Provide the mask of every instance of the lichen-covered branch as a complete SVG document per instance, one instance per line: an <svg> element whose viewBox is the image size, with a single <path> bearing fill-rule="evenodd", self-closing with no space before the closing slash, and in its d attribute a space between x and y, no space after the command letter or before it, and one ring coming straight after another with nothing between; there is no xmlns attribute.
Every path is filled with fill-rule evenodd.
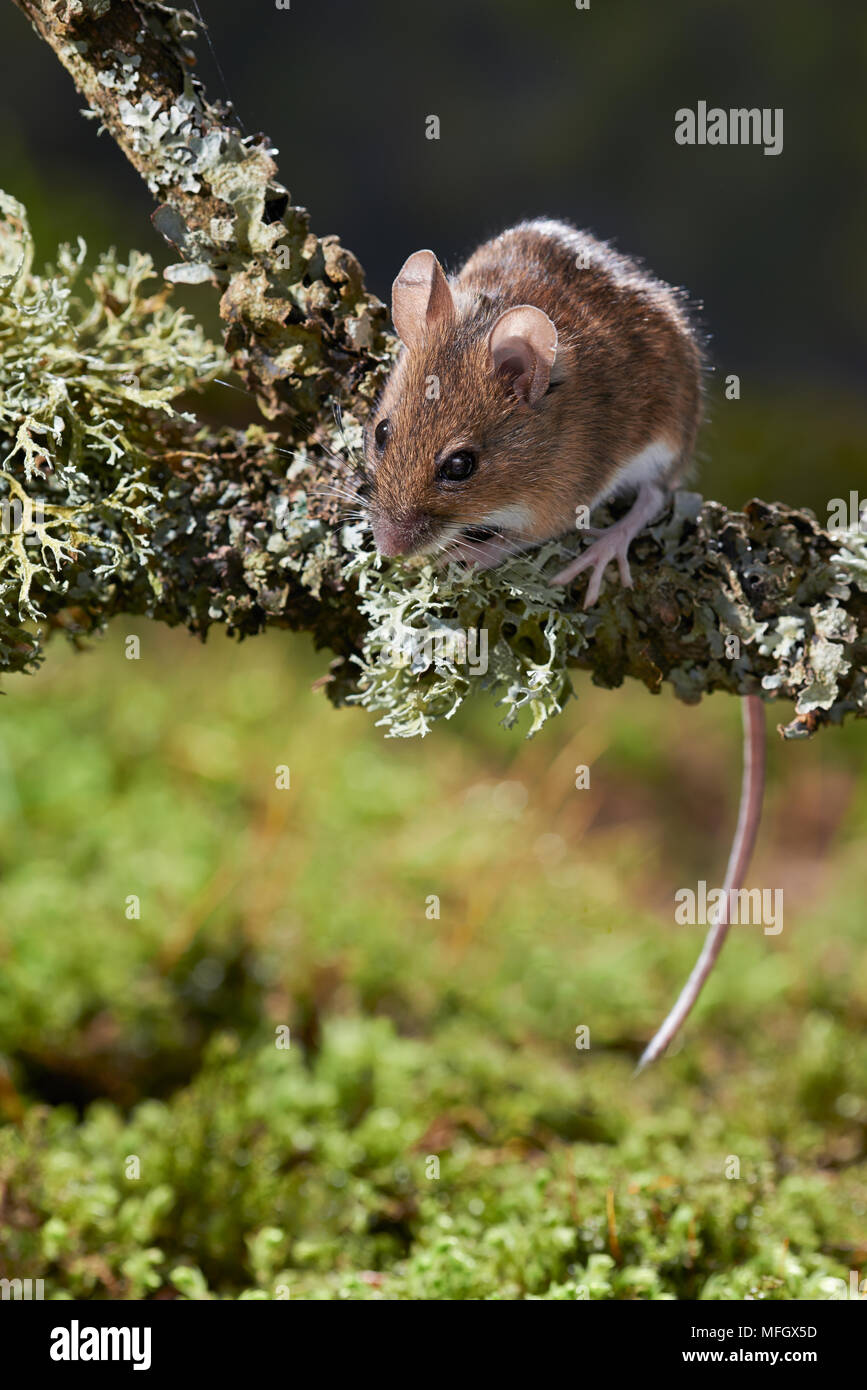
<svg viewBox="0 0 867 1390"><path fill-rule="evenodd" d="M165 273L171 281L212 282L221 292L220 309L232 362L270 419L279 419L281 429L300 441L317 425L324 403L337 392L369 401L376 392L388 344L385 309L366 291L359 262L332 235L320 239L310 231L308 216L276 179L275 152L264 135L242 136L229 109L209 102L194 74L195 59L190 47L198 22L186 11L146 0L14 0L65 66L89 107L144 179L159 204L153 218L158 231L178 250L179 262Z"/></svg>
<svg viewBox="0 0 867 1390"><path fill-rule="evenodd" d="M569 667L585 667L599 686L616 687L629 675L656 693L666 681L686 703L716 690L794 701L795 717L780 731L788 737L805 737L825 722L839 723L848 713L867 715L867 537L855 529L829 536L809 512L752 501L741 514L681 491L665 516L632 544L633 589L622 590L615 579L601 601L587 614L548 582L573 547L570 542L547 544L536 556L484 574L437 576L426 566L411 581L405 569L383 576L370 561L359 563L366 580L360 603L367 620L360 700L378 711L393 733L423 733L431 715L448 715L475 685L494 687L505 707L507 724L525 707L535 731L570 694ZM459 641L420 644L408 629L435 631L439 625L456 632L485 632L489 669L473 674L473 661L448 660L448 651L461 651ZM401 646L408 657L422 659L395 666L394 651ZM395 641L395 614L401 624Z"/></svg>
<svg viewBox="0 0 867 1390"><path fill-rule="evenodd" d="M7 196L0 209L0 671L30 670L39 662L46 623L78 636L121 614L145 614L203 635L215 624L244 637L273 624L309 631L335 654L328 692L374 710L392 735L421 734L475 690L492 690L511 724L524 712L532 731L560 709L571 691L569 668L584 667L605 687L634 676L655 692L667 681L686 702L717 689L795 702L785 735L805 736L824 723L867 713L867 538L857 527L831 534L808 512L753 501L741 514L686 493L632 545L633 590L622 591L613 580L594 610L582 612L583 579L566 592L549 583L578 536L487 573L381 563L361 526L344 522L341 499L352 486L339 456L360 445L359 426L390 358L382 306L365 292L359 264L332 238L318 240L279 183L267 140L241 137L227 111L207 103L191 72L189 15L145 0L16 0L70 71L79 89L161 201L155 220L184 258L167 276L217 285L227 337L221 350L172 304L146 257L106 258L83 280L83 251L64 250L45 275L36 274L24 209ZM207 429L180 407L180 397L233 363L280 434L258 426L241 433ZM330 400L339 391L349 406L336 432Z"/></svg>

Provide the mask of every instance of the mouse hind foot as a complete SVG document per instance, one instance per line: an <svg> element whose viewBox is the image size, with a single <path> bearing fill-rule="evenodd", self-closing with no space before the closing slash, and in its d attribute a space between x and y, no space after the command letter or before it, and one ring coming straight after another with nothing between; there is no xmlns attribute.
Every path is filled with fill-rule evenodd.
<svg viewBox="0 0 867 1390"><path fill-rule="evenodd" d="M593 542L573 561L554 576L552 582L559 585L567 585L579 574L588 569L592 570L583 606L585 610L594 605L600 594L603 577L608 565L613 561L617 563L621 582L624 587L632 587L632 579L628 559L628 549L636 535L661 512L668 495L664 488L655 483L645 482L640 486L634 503L629 512L618 521L605 529L589 528L595 536Z"/></svg>

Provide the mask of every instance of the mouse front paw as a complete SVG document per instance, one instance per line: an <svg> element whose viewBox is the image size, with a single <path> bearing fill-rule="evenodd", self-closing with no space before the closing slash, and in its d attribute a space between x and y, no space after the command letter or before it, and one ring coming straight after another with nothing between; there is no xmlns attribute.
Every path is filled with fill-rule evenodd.
<svg viewBox="0 0 867 1390"><path fill-rule="evenodd" d="M666 492L655 483L642 483L633 506L620 520L603 530L592 529L595 539L575 560L553 577L553 583L563 586L588 568L593 569L583 605L585 610L594 605L600 594L603 575L609 563L616 561L623 587L632 587L632 579L627 556L630 544L642 528L659 514L666 499Z"/></svg>
<svg viewBox="0 0 867 1390"><path fill-rule="evenodd" d="M621 582L624 587L632 587L632 579L627 555L632 536L612 535L617 529L616 525L604 532L579 556L553 578L552 582L558 585L566 585L579 574L588 569L592 570L583 605L585 610L596 604L601 590L602 580L607 567L613 560L617 563Z"/></svg>

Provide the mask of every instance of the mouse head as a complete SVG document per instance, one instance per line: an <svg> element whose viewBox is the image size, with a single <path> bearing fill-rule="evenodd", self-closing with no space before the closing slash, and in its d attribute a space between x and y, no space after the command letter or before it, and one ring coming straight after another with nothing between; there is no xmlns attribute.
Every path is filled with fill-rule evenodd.
<svg viewBox="0 0 867 1390"><path fill-rule="evenodd" d="M557 350L557 330L548 316L536 307L521 304L499 313L490 296L452 288L433 252L424 249L408 258L393 285L392 317L404 348L366 429L365 452L369 482L367 502L377 548L385 556L451 552L483 564L492 563L536 534L536 517L531 505L551 424L543 407Z"/></svg>

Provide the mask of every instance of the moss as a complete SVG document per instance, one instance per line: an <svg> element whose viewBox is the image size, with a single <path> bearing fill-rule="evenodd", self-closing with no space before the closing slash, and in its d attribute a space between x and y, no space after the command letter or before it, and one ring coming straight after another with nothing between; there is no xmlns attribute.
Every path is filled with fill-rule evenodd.
<svg viewBox="0 0 867 1390"><path fill-rule="evenodd" d="M167 1103L144 1102L125 1120L105 1102L93 1106L82 1124L67 1110L31 1109L21 1129L0 1135L0 1175L15 1219L4 1241L4 1261L17 1277L44 1277L48 1297L410 1299L823 1298L848 1274L845 1260L817 1252L845 1230L852 1203L863 1203L863 1183L853 1174L828 1178L797 1169L780 1172L771 1145L752 1128L754 1105L723 1129L712 1109L697 1112L680 1135L661 1135L653 1112L625 1112L626 1066L602 1060L583 1081L553 1055L516 1053L497 1042L483 1048L464 1024L440 1031L436 1046L396 1036L387 1020L336 1019L328 1024L315 1055L265 1039L242 1047L231 1033L214 1037L196 1081ZM559 1137L560 1115L575 1129L576 1104L588 1139ZM731 1155L742 1165L732 1181Z"/></svg>
<svg viewBox="0 0 867 1390"><path fill-rule="evenodd" d="M615 701L585 685L582 704L528 745L500 732L470 701L434 740L386 744L371 721L309 694L324 662L303 642L274 631L241 649L123 617L85 656L63 646L37 683L10 677L0 752L0 838L4 847L0 1019L0 1277L44 1277L48 1296L183 1296L331 1298L496 1298L825 1296L827 1279L867 1273L867 1060L862 848L867 819L864 739L856 727L777 759L763 841L774 882L786 886L786 930L773 938L744 929L730 940L678 1054L636 1081L634 1060L695 960L695 930L672 925L669 892L717 863L738 796L733 713L722 700L690 715L633 687ZM576 762L593 763L592 788L574 790ZM274 788L275 764L291 764L291 791ZM141 659L124 656L130 630L140 635ZM577 1024L590 1027L590 1049L575 1048ZM292 1029L289 1051L274 1046L280 1026ZM691 774L684 758L700 745L702 766Z"/></svg>

